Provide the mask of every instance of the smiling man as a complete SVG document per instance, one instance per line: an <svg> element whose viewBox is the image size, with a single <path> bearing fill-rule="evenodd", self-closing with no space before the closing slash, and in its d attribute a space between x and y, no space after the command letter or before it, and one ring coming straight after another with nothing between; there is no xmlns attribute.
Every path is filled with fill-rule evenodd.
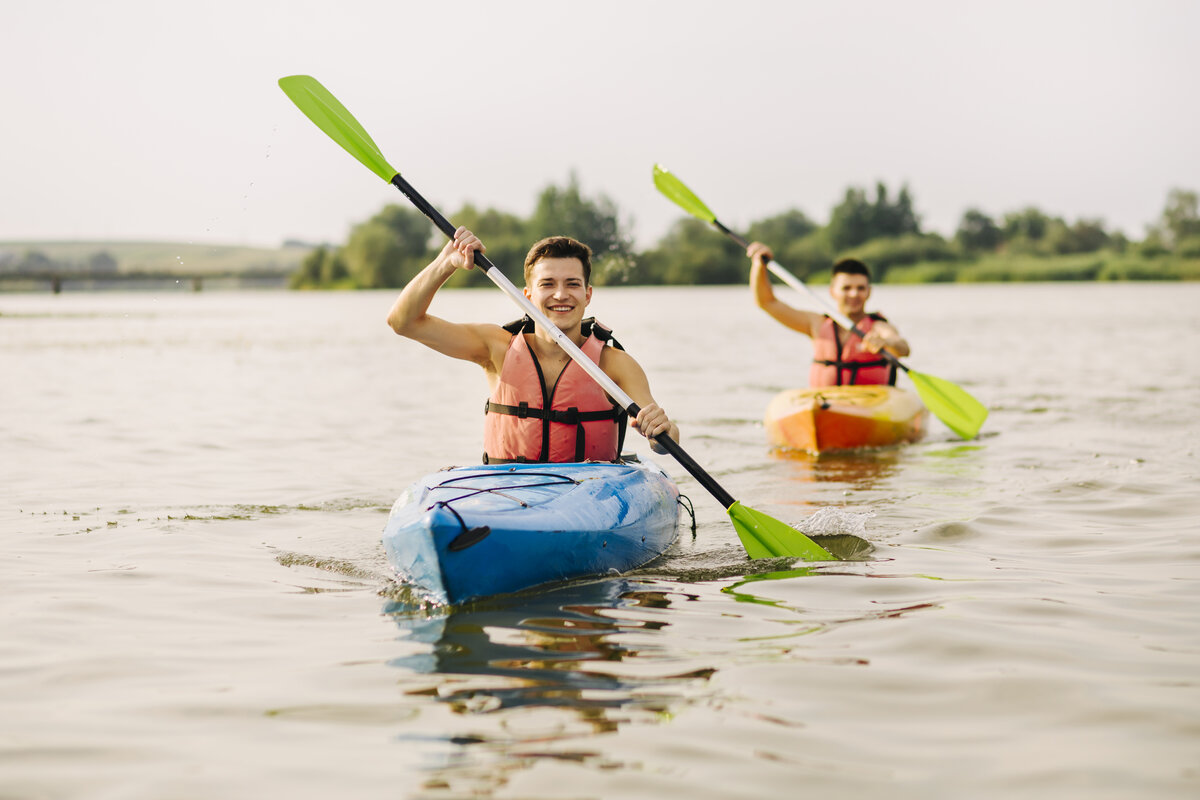
<svg viewBox="0 0 1200 800"><path fill-rule="evenodd" d="M813 361L810 369L809 384L811 388L840 385L896 384L896 367L878 353L883 349L900 358L910 354L909 344L881 314L865 312L865 305L871 293L870 273L866 265L856 259L842 259L834 264L829 290L839 310L864 334L862 338L841 327L829 316L795 308L776 298L767 275L767 264L773 257L771 250L763 243L755 242L746 249L751 261L750 285L757 305L786 327L809 335L813 340Z"/></svg>
<svg viewBox="0 0 1200 800"><path fill-rule="evenodd" d="M386 318L395 333L415 340L443 354L477 363L484 369L490 391L485 420L484 463L529 462L615 461L619 458L626 416L623 409L557 344L552 336L527 318L508 325L453 323L427 313L434 295L457 269L473 269L475 252L486 251L480 240L470 231L460 226L435 259L402 290ZM652 437L665 432L678 442L680 432L654 400L643 368L619 346L606 346L612 332L583 315L592 298L590 248L572 238L560 236L541 240L532 247L525 260L525 296L637 403L641 410L632 424L662 453Z"/></svg>

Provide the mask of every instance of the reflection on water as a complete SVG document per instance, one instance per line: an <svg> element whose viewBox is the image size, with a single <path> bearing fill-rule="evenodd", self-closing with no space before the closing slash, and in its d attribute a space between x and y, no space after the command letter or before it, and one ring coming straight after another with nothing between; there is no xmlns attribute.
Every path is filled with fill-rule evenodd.
<svg viewBox="0 0 1200 800"><path fill-rule="evenodd" d="M642 655L653 646L644 644L636 650L613 639L615 635L628 630L653 631L666 625L662 620L615 618L604 615L610 609L669 608L669 595L636 581L619 579L567 585L538 592L446 609L444 614L411 613L402 601L389 602L383 613L392 615L409 640L433 645L431 653L395 659L391 665L423 673L479 675L514 679L439 695L439 699L462 711L533 705L615 707L629 701L628 690L644 686L647 682L625 679L587 665L592 662L617 662ZM491 702L478 702L481 693L491 697ZM695 674L655 679L695 678Z"/></svg>
<svg viewBox="0 0 1200 800"><path fill-rule="evenodd" d="M869 449L815 455L806 452L776 448L770 450L773 459L786 465L789 469L787 475L792 480L810 482L836 482L850 484L860 488L872 488L876 483L893 475L902 460L902 448L891 448Z"/></svg>
<svg viewBox="0 0 1200 800"><path fill-rule="evenodd" d="M401 599L388 602L383 609L404 633L402 641L428 644L431 650L390 660L389 666L437 678L429 687L407 689L406 694L431 699L446 706L456 715L491 715L501 712L549 712L553 717L525 730L506 714L500 731L442 738L455 752L432 763L427 789L466 789L465 783L497 786L511 770L529 768L536 760L553 757L584 761L597 757L595 753L566 751L544 752L549 743L612 732L629 723L652 724L671 717L673 705L686 701L686 687L705 683L717 670L707 667L678 670L679 663L654 642L653 634L670 624L655 612L672 606L672 593L663 591L653 581L622 578L573 584L437 610L416 608ZM543 750L532 754L528 748L536 742Z"/></svg>

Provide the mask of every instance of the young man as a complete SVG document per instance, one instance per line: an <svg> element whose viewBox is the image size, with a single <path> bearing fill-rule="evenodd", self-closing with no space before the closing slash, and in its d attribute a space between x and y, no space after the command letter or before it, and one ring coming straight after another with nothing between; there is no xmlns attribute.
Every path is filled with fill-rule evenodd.
<svg viewBox="0 0 1200 800"><path fill-rule="evenodd" d="M610 461L618 459L626 414L556 342L548 332L526 320L510 325L452 323L427 313L435 293L457 269L473 269L475 253L487 250L472 232L460 226L435 259L404 288L386 317L394 332L415 340L443 354L479 364L485 371L490 391L485 418L484 463L518 461L565 462L591 460ZM535 244L525 259L525 296L641 407L633 426L650 440L655 452L663 452L652 439L663 432L678 441L678 430L652 398L647 377L638 363L620 348L604 346L611 332L583 316L592 296L590 247L568 237L550 237Z"/></svg>
<svg viewBox="0 0 1200 800"><path fill-rule="evenodd" d="M809 384L811 388L839 385L896 384L896 367L878 353L882 348L900 358L910 353L909 345L881 314L865 313L865 304L871 293L869 269L862 262L852 259L843 259L834 264L829 290L840 312L851 320L865 335L861 339L838 325L829 316L795 308L776 298L767 275L767 264L773 257L771 250L763 243L755 242L748 247L747 254L752 260L750 283L757 305L785 326L808 335L813 339L813 362L810 369Z"/></svg>

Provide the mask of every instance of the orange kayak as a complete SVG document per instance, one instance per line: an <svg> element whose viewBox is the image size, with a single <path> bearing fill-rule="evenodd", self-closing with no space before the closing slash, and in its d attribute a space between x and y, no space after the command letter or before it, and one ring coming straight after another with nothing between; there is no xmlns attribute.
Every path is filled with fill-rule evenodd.
<svg viewBox="0 0 1200 800"><path fill-rule="evenodd" d="M768 405L764 421L769 441L773 446L818 453L836 450L889 446L918 440L926 433L929 412L915 394L892 386L871 385L867 386L842 386L789 390L776 395Z"/></svg>

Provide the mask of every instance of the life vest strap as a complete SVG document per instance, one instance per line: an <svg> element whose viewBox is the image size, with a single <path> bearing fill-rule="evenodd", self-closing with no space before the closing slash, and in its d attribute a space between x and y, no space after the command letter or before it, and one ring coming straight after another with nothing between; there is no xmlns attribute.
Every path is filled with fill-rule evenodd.
<svg viewBox="0 0 1200 800"><path fill-rule="evenodd" d="M614 337L611 329L596 321L594 317L589 317L581 320L581 334L585 339L592 335L601 341L620 350L625 349ZM512 335L535 333L535 324L531 317L526 315L519 319L500 326Z"/></svg>
<svg viewBox="0 0 1200 800"><path fill-rule="evenodd" d="M517 406L496 403L488 399L485 404L485 413L495 413L511 415L523 419L530 418L550 421L556 423L575 425L585 422L602 421L617 421L625 412L615 406L605 410L581 412L575 406L564 410L548 410L529 406L527 402L522 402Z"/></svg>
<svg viewBox="0 0 1200 800"><path fill-rule="evenodd" d="M896 385L897 371L895 364L883 357L874 360L852 361L846 361L840 360L844 345L838 332L839 328L829 315L824 315L824 319L832 323L833 341L837 355L836 360L820 359L813 358L813 363L822 366L835 367L836 385L858 385L859 370L868 368L881 367L889 367L887 385ZM886 317L876 312L871 312L866 316L873 321L887 322ZM843 371L849 372L849 384L843 384L842 379Z"/></svg>
<svg viewBox="0 0 1200 800"><path fill-rule="evenodd" d="M833 366L845 369L857 369L866 367L887 366L890 362L886 359L881 359L871 361L848 361L817 359L813 359L813 363L825 366Z"/></svg>

